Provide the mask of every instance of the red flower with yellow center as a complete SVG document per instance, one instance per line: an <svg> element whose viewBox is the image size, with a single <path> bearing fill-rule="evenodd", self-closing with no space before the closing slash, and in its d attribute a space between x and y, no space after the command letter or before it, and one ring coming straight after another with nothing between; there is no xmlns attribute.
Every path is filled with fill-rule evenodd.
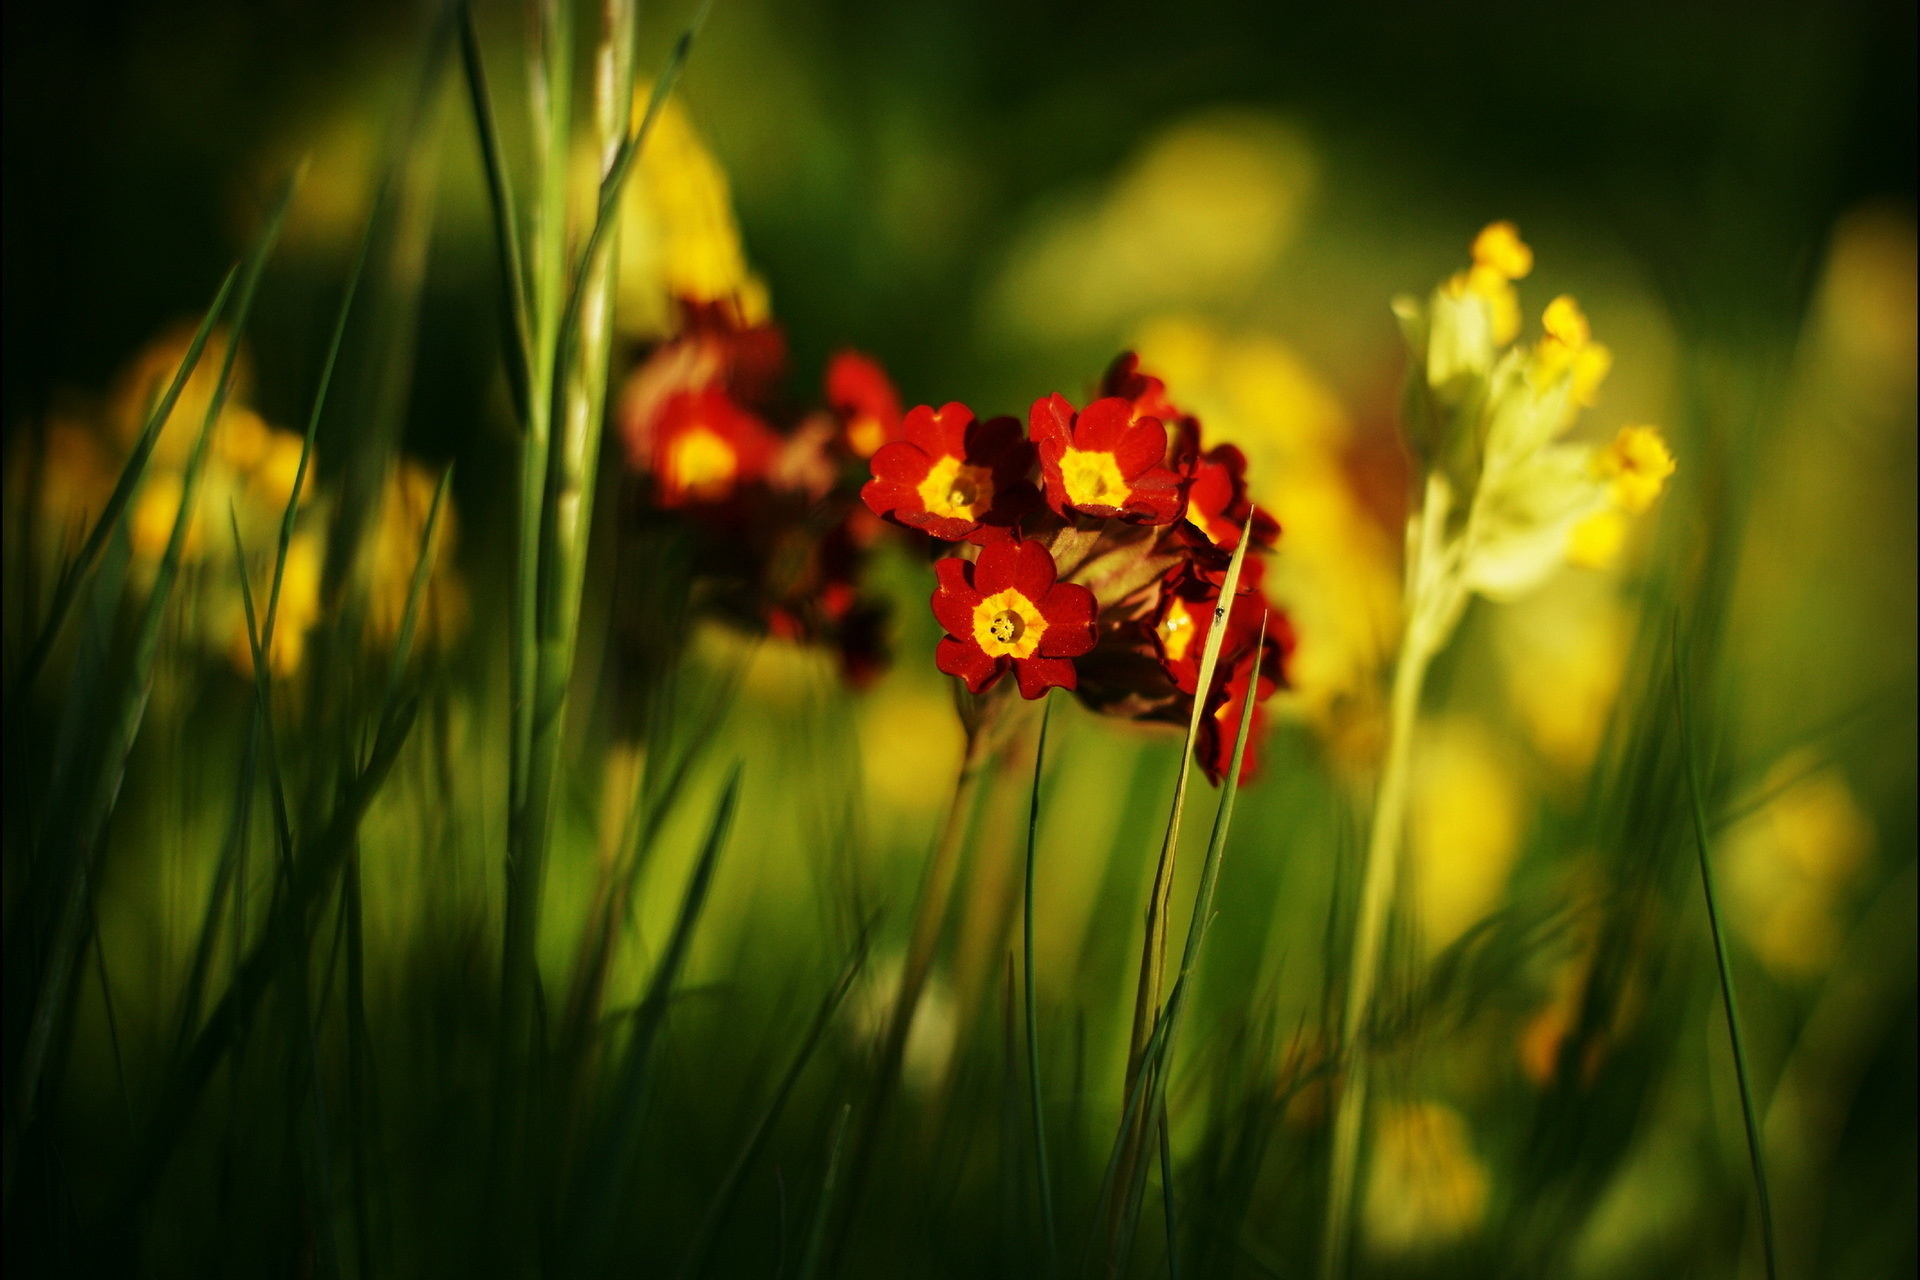
<svg viewBox="0 0 1920 1280"><path fill-rule="evenodd" d="M758 417L739 407L724 391L709 389L672 394L661 408L652 432L649 468L655 478L657 503L666 508L725 501L741 486L761 479L780 442Z"/></svg>
<svg viewBox="0 0 1920 1280"><path fill-rule="evenodd" d="M825 379L827 401L844 425L844 439L851 452L862 458L870 457L885 445L901 438L902 410L896 390L882 367L870 357L856 351L844 351L834 356L829 364Z"/></svg>
<svg viewBox="0 0 1920 1280"><path fill-rule="evenodd" d="M902 420L902 438L879 449L871 460L873 479L862 488L862 499L878 515L949 541L969 540L979 543L1005 538L1018 520L1038 505L1039 493L1026 478L1032 466L1033 447L1022 437L1017 419L1002 417L980 422L966 405L954 401L936 411L927 406L916 407Z"/></svg>
<svg viewBox="0 0 1920 1280"><path fill-rule="evenodd" d="M1131 402L1115 396L1098 399L1076 414L1067 399L1056 394L1035 402L1030 414L1030 433L1039 451L1047 502L1063 518L1073 511L1102 519L1117 518L1133 524L1166 525L1181 517L1185 501L1183 476L1163 465L1167 450L1167 433L1159 420L1150 416L1135 418Z"/></svg>
<svg viewBox="0 0 1920 1280"><path fill-rule="evenodd" d="M974 564L955 556L936 561L937 588L931 599L932 612L948 634L936 648L937 669L963 679L971 693L982 693L1012 668L1023 697L1035 700L1052 687L1076 689L1077 675L1071 659L1089 652L1094 644L1095 599L1087 587L1057 582L1054 560L1043 544L1017 537L985 545Z"/></svg>
<svg viewBox="0 0 1920 1280"><path fill-rule="evenodd" d="M1240 449L1224 443L1199 456L1194 462L1186 515L1187 524L1205 538L1207 545L1221 553L1230 554L1238 545L1250 513L1253 517L1252 534L1254 548L1271 549L1281 532L1277 521L1265 512L1255 509L1249 499L1245 477L1248 462Z"/></svg>
<svg viewBox="0 0 1920 1280"><path fill-rule="evenodd" d="M1156 418L1168 433L1168 448L1164 463L1174 470L1184 470L1198 452L1200 424L1197 418L1174 404L1169 397L1163 379L1141 370L1137 353L1129 351L1122 353L1108 369L1101 382L1101 396L1118 396L1131 403L1135 420L1145 417Z"/></svg>
<svg viewBox="0 0 1920 1280"><path fill-rule="evenodd" d="M1217 704L1209 715L1203 715L1194 753L1211 782L1218 785L1231 767L1233 746L1247 697L1255 700L1239 782L1244 785L1258 774L1257 747L1264 729L1265 713L1260 704L1285 684L1285 661L1294 644L1293 634L1285 614L1269 609L1266 639L1256 654L1250 644L1229 670L1223 687L1216 690Z"/></svg>
<svg viewBox="0 0 1920 1280"><path fill-rule="evenodd" d="M1181 692L1192 696L1197 690L1201 664L1219 600L1220 583L1189 566L1170 575L1165 585L1160 606L1151 623L1153 641L1167 675ZM1218 663L1223 671L1256 643L1262 615L1271 609L1259 587L1265 562L1249 559L1242 564L1240 588L1227 617Z"/></svg>

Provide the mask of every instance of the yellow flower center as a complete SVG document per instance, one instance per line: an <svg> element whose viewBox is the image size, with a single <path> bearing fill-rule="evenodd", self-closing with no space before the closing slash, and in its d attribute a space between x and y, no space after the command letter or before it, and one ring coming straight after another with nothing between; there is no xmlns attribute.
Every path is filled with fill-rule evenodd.
<svg viewBox="0 0 1920 1280"><path fill-rule="evenodd" d="M678 436L669 447L665 470L665 478L669 489L700 498L723 497L730 487L739 467L734 445L705 425L696 425Z"/></svg>
<svg viewBox="0 0 1920 1280"><path fill-rule="evenodd" d="M886 441L886 429L880 420L872 415L863 414L856 417L847 425L848 446L860 457L871 457Z"/></svg>
<svg viewBox="0 0 1920 1280"><path fill-rule="evenodd" d="M946 455L938 458L916 489L927 512L932 515L972 521L980 519L992 506L996 492L990 468L964 464L956 457Z"/></svg>
<svg viewBox="0 0 1920 1280"><path fill-rule="evenodd" d="M1169 661L1183 661L1191 649L1198 632L1196 612L1193 606L1183 599L1175 598L1159 628L1163 649Z"/></svg>
<svg viewBox="0 0 1920 1280"><path fill-rule="evenodd" d="M1514 224L1508 221L1497 221L1484 228L1477 236L1472 247L1472 254L1476 265L1490 268L1506 279L1520 279L1530 273L1533 263L1533 251L1522 241Z"/></svg>
<svg viewBox="0 0 1920 1280"><path fill-rule="evenodd" d="M1130 489L1112 454L1104 451L1085 451L1068 448L1061 458L1060 468L1069 503L1075 506L1120 506L1130 494Z"/></svg>
<svg viewBox="0 0 1920 1280"><path fill-rule="evenodd" d="M1048 625L1036 606L1022 592L1009 588L984 598L975 608L973 618L974 639L989 657L1006 656L1021 659L1033 656Z"/></svg>

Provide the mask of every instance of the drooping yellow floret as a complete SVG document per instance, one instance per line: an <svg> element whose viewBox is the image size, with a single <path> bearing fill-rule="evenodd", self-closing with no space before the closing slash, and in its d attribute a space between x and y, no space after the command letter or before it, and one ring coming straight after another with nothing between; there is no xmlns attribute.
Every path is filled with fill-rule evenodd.
<svg viewBox="0 0 1920 1280"><path fill-rule="evenodd" d="M1616 507L1625 512L1638 514L1651 506L1676 468L1676 462L1657 429L1650 426L1627 426L1622 428L1608 447L1595 457L1596 470L1609 481L1609 497Z"/></svg>
<svg viewBox="0 0 1920 1280"><path fill-rule="evenodd" d="M1529 274L1533 265L1533 254L1531 249L1520 237L1516 226L1511 221L1501 220L1489 224L1476 236L1472 248L1472 256L1476 266L1489 268L1508 280L1519 280Z"/></svg>

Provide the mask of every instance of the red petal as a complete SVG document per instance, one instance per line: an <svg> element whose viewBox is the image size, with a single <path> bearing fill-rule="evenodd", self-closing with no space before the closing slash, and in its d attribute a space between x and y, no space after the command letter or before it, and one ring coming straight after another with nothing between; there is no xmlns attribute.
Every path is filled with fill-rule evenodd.
<svg viewBox="0 0 1920 1280"><path fill-rule="evenodd" d="M1064 658L1035 657L1013 660L1021 695L1030 700L1042 697L1049 688L1058 687L1071 691L1077 688L1077 672L1072 662Z"/></svg>
<svg viewBox="0 0 1920 1280"><path fill-rule="evenodd" d="M1010 588L1018 591L1037 604L1054 584L1056 572L1053 560L1045 546L1036 541L1020 539L1004 543L996 543L983 549L976 567L975 586L983 597Z"/></svg>
<svg viewBox="0 0 1920 1280"><path fill-rule="evenodd" d="M967 438L976 420L972 410L961 402L948 402L934 414L934 427L931 438L937 442L937 450L928 450L936 456L951 456L964 459L967 455Z"/></svg>
<svg viewBox="0 0 1920 1280"><path fill-rule="evenodd" d="M904 509L909 514L922 505L917 490L891 480L873 479L861 488L861 497L867 507L879 516L900 515Z"/></svg>
<svg viewBox="0 0 1920 1280"><path fill-rule="evenodd" d="M1114 451L1120 446L1132 423L1132 405L1127 401L1117 397L1107 397L1093 401L1079 413L1073 429L1073 444L1075 448L1088 451Z"/></svg>
<svg viewBox="0 0 1920 1280"><path fill-rule="evenodd" d="M976 644L966 643L949 637L941 640L936 648L936 667L944 673L959 677L965 681L970 692L978 694L995 682L1004 669L1002 661L990 657Z"/></svg>
<svg viewBox="0 0 1920 1280"><path fill-rule="evenodd" d="M974 565L961 557L951 556L936 560L934 565L938 593L959 597L967 601L969 608L980 601L981 594L975 585L976 570Z"/></svg>
<svg viewBox="0 0 1920 1280"><path fill-rule="evenodd" d="M904 485L915 486L925 479L932 466L932 456L921 447L907 441L898 441L885 445L874 453L869 463L875 478L893 481Z"/></svg>
<svg viewBox="0 0 1920 1280"><path fill-rule="evenodd" d="M1042 447L1043 457L1047 445L1052 444L1058 449L1063 449L1071 439L1074 411L1070 403L1061 395L1055 393L1034 402L1029 414L1029 433L1034 442Z"/></svg>
<svg viewBox="0 0 1920 1280"><path fill-rule="evenodd" d="M1047 657L1074 657L1089 652L1095 644L1094 621L1098 605L1092 591L1082 585L1061 583L1055 586L1036 602L1048 625L1041 642L1040 653Z"/></svg>
<svg viewBox="0 0 1920 1280"><path fill-rule="evenodd" d="M1144 418L1127 429L1113 450L1116 462L1125 478L1133 479L1162 464L1166 454L1167 446L1166 430L1157 419Z"/></svg>

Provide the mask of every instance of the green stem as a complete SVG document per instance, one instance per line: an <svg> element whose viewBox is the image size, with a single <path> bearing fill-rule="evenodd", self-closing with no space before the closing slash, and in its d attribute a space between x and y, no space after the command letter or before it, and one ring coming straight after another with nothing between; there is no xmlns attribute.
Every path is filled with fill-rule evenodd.
<svg viewBox="0 0 1920 1280"><path fill-rule="evenodd" d="M1034 883L1040 784L1051 708L1050 700L1043 714L1036 753L1028 835L1024 890L1023 929L1025 1015L1029 1082L1038 1179L1049 1273L1057 1272L1057 1246L1049 1162L1044 1121L1035 992L1034 941L1035 896Z"/></svg>

